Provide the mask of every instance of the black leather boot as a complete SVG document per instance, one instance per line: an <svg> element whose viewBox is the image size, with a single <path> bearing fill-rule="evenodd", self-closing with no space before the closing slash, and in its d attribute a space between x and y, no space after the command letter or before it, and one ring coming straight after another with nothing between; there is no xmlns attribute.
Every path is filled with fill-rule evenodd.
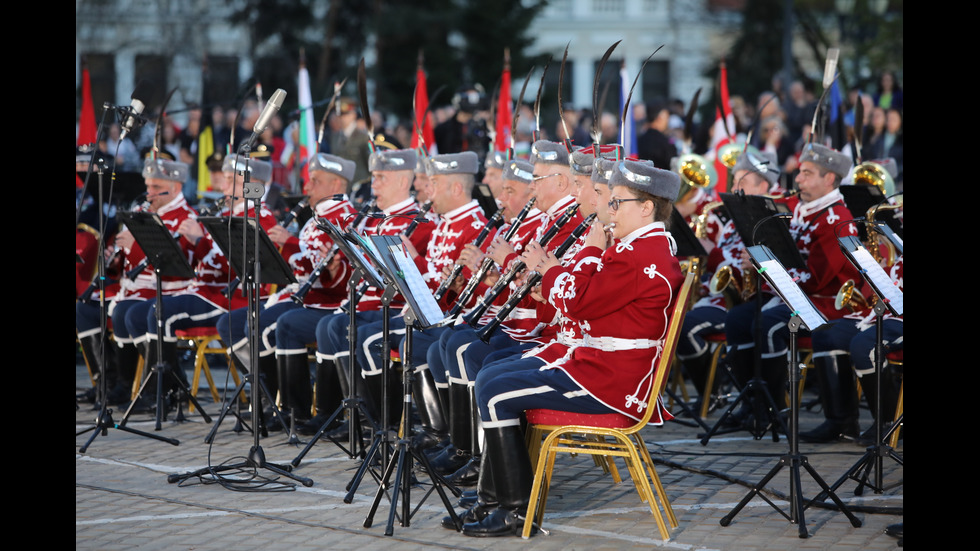
<svg viewBox="0 0 980 551"><path fill-rule="evenodd" d="M819 398L824 411L825 421L812 430L799 432L800 441L815 443L826 443L839 441L844 438L851 439L857 438L859 433L858 417L859 417L856 387L849 357L845 354L815 357L813 361L818 380Z"/></svg>
<svg viewBox="0 0 980 551"><path fill-rule="evenodd" d="M313 390L310 373L310 367L307 355L303 354L275 355L280 376L280 389L282 406L288 413L291 423L294 428L310 420L312 416L312 400ZM281 378L285 375L285 379Z"/></svg>
<svg viewBox="0 0 980 551"><path fill-rule="evenodd" d="M315 373L315 392L316 414L309 421L298 426L297 433L304 435L315 435L328 419L335 414L342 405L344 396L336 367L332 361L323 360L317 362ZM336 428L343 420L343 416L339 414L334 417L334 421L327 429Z"/></svg>
<svg viewBox="0 0 980 551"><path fill-rule="evenodd" d="M881 402L882 428L881 435L883 436L890 428L895 415L900 389L900 385L892 370L886 366L883 371L881 383ZM869 373L860 377L863 392L866 397L873 418L877 421L877 406L879 398L876 381L879 376L875 373ZM864 446L874 445L877 435L875 423L868 428L856 439L858 444Z"/></svg>
<svg viewBox="0 0 980 551"><path fill-rule="evenodd" d="M475 394L475 387L472 385L467 385L469 401L471 426L470 430L471 440L470 448L472 456L470 460L450 477L451 482L459 486L470 486L477 483L480 473L482 460L481 455L482 445L482 426Z"/></svg>
<svg viewBox="0 0 980 551"><path fill-rule="evenodd" d="M415 449L421 451L430 449L446 439L449 435L449 423L433 378L429 369L415 370L412 376L412 388L420 422L420 428L413 437L412 444Z"/></svg>
<svg viewBox="0 0 980 551"><path fill-rule="evenodd" d="M476 537L491 537L520 535L524 525L526 511L530 497L530 489L533 482L533 473L523 434L519 426L485 428L485 444L484 457L489 459L489 471L491 471L498 506L479 522L463 524L463 535Z"/></svg>
<svg viewBox="0 0 980 551"><path fill-rule="evenodd" d="M496 509L498 505L492 471L488 464L489 458L484 455L481 459L481 463L476 488L471 499L470 497L464 505L463 499L460 500L459 506L465 509L459 515L462 525L479 522ZM442 521L442 527L449 529L456 529L451 516L445 516Z"/></svg>
<svg viewBox="0 0 980 551"><path fill-rule="evenodd" d="M449 386L450 414L450 436L451 446L445 448L443 452L431 459L430 465L436 473L447 475L451 475L467 464L472 456L472 425L469 393L466 385L451 382Z"/></svg>

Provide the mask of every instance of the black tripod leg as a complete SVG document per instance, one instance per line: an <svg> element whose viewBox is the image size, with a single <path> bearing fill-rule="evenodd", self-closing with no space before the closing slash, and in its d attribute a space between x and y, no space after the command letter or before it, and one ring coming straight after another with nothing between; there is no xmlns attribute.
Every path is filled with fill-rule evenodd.
<svg viewBox="0 0 980 551"><path fill-rule="evenodd" d="M813 479L819 484L822 489L822 494L827 494L851 522L852 526L857 527L862 526L862 522L855 516L851 512L843 502L819 475L811 465L804 459L801 463ZM816 500L815 498L811 503Z"/></svg>
<svg viewBox="0 0 980 551"><path fill-rule="evenodd" d="M303 457L308 453L326 430L344 409L343 404L324 422L316 433L312 436L307 444L297 457L292 460L291 464L295 467L299 466ZM327 437L352 458L355 456L353 450L347 450L338 442L332 438Z"/></svg>
<svg viewBox="0 0 980 551"><path fill-rule="evenodd" d="M364 475L370 467L371 462L379 451L381 438L376 437L372 442L366 457L361 463L354 477L349 483L347 488L348 492L343 501L348 504L352 503L354 493L356 492L358 486Z"/></svg>
<svg viewBox="0 0 980 551"><path fill-rule="evenodd" d="M218 429L226 416L232 409L232 405L238 401L239 397L248 381L248 377L245 377L232 394L224 404L218 417L216 422L203 442L210 444L213 440ZM239 416L239 412L235 411L233 414L241 420Z"/></svg>
<svg viewBox="0 0 980 551"><path fill-rule="evenodd" d="M678 403L683 411L694 420L693 423L676 417L672 420L678 423L688 426L699 426L709 432L711 429L697 413L693 411L693 410L688 403L682 400L670 389L666 389L665 393L677 403Z"/></svg>
<svg viewBox="0 0 980 551"><path fill-rule="evenodd" d="M754 497L758 495L775 507L769 499L761 495L761 489L765 487L767 484L786 464L782 460L772 468L766 476L749 491L731 512L723 517L720 521L720 526L728 526L740 510ZM775 509L785 516L785 513L777 508Z"/></svg>
<svg viewBox="0 0 980 551"><path fill-rule="evenodd" d="M365 528L371 527L373 523L373 519L379 505L381 498L384 494L387 487L388 481L397 464L401 461L402 454L396 449L391 459L388 463L382 475L377 493L367 516L363 524ZM394 499L397 495L397 483L401 471L399 468L399 475L396 475L396 483L393 496L393 505ZM392 508L392 516L396 509Z"/></svg>
<svg viewBox="0 0 980 551"><path fill-rule="evenodd" d="M95 431L83 447L80 448L80 453L84 453L99 434L107 435L109 428L116 428L123 431L169 443L175 446L179 445L179 440L145 432L115 424L111 416L112 410L105 410L99 417L95 426L80 432L75 435L83 434L91 429Z"/></svg>
<svg viewBox="0 0 980 551"><path fill-rule="evenodd" d="M747 385L738 395L732 403L728 406L712 428L705 434L701 438L700 443L704 446L706 445L711 437L716 434L724 434L730 432L734 432L740 429L735 429L723 431L722 432L721 427L725 420L732 415L732 413L739 404L744 400L748 400L749 387Z"/></svg>

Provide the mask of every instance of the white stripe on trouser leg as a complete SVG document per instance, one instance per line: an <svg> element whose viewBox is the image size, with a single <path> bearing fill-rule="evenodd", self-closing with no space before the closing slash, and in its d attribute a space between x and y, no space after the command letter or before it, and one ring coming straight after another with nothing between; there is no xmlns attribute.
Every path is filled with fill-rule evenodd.
<svg viewBox="0 0 980 551"><path fill-rule="evenodd" d="M487 406L491 420L485 423L485 428L490 428L515 425L520 423L520 419L506 420L501 420L497 418L496 405L501 402L511 399L527 396L544 394L550 392L554 392L553 388L547 385L536 387L528 388L506 392L495 396L488 402Z"/></svg>
<svg viewBox="0 0 980 551"><path fill-rule="evenodd" d="M470 345L472 343L466 343L457 349L455 355L458 369L460 374L459 378L454 378L450 376L450 372L447 368L447 379L452 383L472 385L474 383L469 381L467 372L465 366L463 355L465 351Z"/></svg>

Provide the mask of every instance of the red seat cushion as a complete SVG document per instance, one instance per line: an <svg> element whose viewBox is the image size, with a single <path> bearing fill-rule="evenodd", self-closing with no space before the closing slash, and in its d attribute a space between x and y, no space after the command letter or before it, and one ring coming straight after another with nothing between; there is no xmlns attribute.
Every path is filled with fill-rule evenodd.
<svg viewBox="0 0 980 551"><path fill-rule="evenodd" d="M811 337L807 336L797 336L797 347L801 349L812 349L812 342Z"/></svg>
<svg viewBox="0 0 980 551"><path fill-rule="evenodd" d="M717 343L726 341L726 336L724 332L720 333L710 334L704 336L703 338L706 342Z"/></svg>
<svg viewBox="0 0 980 551"><path fill-rule="evenodd" d="M894 362L903 362L903 350L898 350L892 351L886 354L887 360Z"/></svg>
<svg viewBox="0 0 980 551"><path fill-rule="evenodd" d="M179 329L175 330L175 336L185 338L216 336L217 332L216 327L212 326L210 327L194 327L186 329Z"/></svg>
<svg viewBox="0 0 980 551"><path fill-rule="evenodd" d="M622 429L634 426L638 421L617 413L601 414L588 414L546 409L533 409L526 411L527 420L530 424L563 426L568 425L578 425Z"/></svg>

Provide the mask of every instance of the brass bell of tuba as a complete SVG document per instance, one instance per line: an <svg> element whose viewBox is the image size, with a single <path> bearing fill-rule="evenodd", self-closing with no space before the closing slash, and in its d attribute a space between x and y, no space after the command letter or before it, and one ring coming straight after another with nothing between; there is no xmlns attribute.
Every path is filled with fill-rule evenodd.
<svg viewBox="0 0 980 551"><path fill-rule="evenodd" d="M895 193L895 185L894 180L889 172L880 164L871 161L867 161L855 166L852 177L855 185L872 185L876 187L887 197Z"/></svg>
<svg viewBox="0 0 980 551"><path fill-rule="evenodd" d="M717 173L712 163L700 155L689 153L681 156L677 159L676 170L681 178L681 186L677 199L680 203L689 193L696 189L709 190L714 188L718 179Z"/></svg>
<svg viewBox="0 0 980 551"><path fill-rule="evenodd" d="M719 294L723 295L727 306L729 308L742 303L742 293L739 282L733 276L733 268L729 265L723 265L718 268L712 276L709 282L709 292L714 295Z"/></svg>
<svg viewBox="0 0 980 551"><path fill-rule="evenodd" d="M852 279L846 281L838 292L835 298L835 308L838 310L846 309L851 312L863 310L868 307L868 302L856 287L854 280Z"/></svg>

